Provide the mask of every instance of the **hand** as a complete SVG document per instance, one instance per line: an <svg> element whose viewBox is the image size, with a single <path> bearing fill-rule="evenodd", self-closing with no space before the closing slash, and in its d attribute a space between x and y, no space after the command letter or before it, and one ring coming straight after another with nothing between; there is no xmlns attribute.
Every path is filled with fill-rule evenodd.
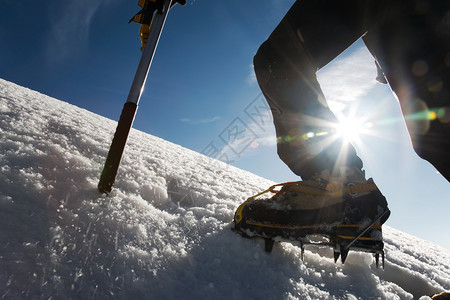
<svg viewBox="0 0 450 300"><path fill-rule="evenodd" d="M142 9L134 16L130 19L128 23L130 23L133 21L141 24L150 25L152 19L155 11L156 11L157 9L158 13L162 13L163 11L164 0L140 0L138 4L138 5L142 7ZM182 5L186 5L186 0L172 0L170 8L171 8L176 4L178 3Z"/></svg>

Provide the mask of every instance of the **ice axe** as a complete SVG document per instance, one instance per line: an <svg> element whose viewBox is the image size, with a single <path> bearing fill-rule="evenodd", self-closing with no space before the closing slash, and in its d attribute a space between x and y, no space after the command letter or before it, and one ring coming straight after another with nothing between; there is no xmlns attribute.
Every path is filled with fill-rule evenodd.
<svg viewBox="0 0 450 300"><path fill-rule="evenodd" d="M118 123L98 185L99 192L104 193L109 193L114 183L123 153L132 125L143 89L156 48L167 16L170 9L175 3L185 4L186 0L139 0L138 4L142 9L130 20L141 24L140 33L142 45L141 49L143 52L133 81L126 101L123 107Z"/></svg>

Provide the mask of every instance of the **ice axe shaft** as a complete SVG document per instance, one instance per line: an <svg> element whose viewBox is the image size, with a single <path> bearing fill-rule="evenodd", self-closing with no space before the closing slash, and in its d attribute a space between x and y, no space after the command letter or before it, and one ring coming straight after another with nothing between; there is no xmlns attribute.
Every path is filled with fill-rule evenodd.
<svg viewBox="0 0 450 300"><path fill-rule="evenodd" d="M98 185L98 190L102 193L109 193L112 189L128 137L130 131L132 126L139 102L148 74L150 67L160 36L171 5L172 0L165 0L162 13L155 13L154 19L152 23L148 40L144 49L133 81L129 92L127 100L123 108L107 157Z"/></svg>

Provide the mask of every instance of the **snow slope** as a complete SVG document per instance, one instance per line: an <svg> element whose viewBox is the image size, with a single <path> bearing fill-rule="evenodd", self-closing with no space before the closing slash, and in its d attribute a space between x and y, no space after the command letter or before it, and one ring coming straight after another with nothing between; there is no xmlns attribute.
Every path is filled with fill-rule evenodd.
<svg viewBox="0 0 450 300"><path fill-rule="evenodd" d="M277 244L271 254L264 253L263 241L245 239L231 231L234 210L247 197L269 186L272 182L136 130L132 131L113 192L108 196L98 194L96 185L117 123L84 110L0 79L0 297L8 299L37 298L65 299L70 298L91 299L112 298L137 299L413 299L450 289L450 253L445 249L391 228L385 227L386 269L376 269L371 254L351 252L345 265L333 262L331 248L307 249L304 263L300 258L300 249L290 244Z"/></svg>

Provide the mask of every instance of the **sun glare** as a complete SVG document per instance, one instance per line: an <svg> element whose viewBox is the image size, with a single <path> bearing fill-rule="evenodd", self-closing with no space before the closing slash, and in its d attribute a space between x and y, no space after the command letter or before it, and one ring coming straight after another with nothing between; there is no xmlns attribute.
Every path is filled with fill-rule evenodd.
<svg viewBox="0 0 450 300"><path fill-rule="evenodd" d="M336 125L336 133L341 137L342 137L348 141L353 142L357 140L358 140L359 136L362 132L364 128L364 125L362 121L357 119L345 118L346 119L341 119L339 124Z"/></svg>

